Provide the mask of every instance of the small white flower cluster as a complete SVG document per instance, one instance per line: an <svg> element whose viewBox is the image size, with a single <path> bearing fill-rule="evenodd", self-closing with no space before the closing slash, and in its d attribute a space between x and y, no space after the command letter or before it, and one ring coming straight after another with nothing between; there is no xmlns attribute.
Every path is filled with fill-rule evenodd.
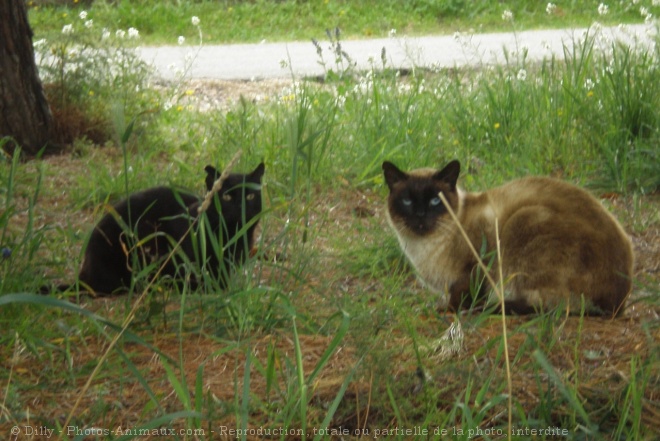
<svg viewBox="0 0 660 441"><path fill-rule="evenodd" d="M505 10L502 14L502 20L509 22L513 22L514 18L513 12L510 10Z"/></svg>
<svg viewBox="0 0 660 441"><path fill-rule="evenodd" d="M122 39L128 35L129 39L139 39L139 32L135 27L131 27L126 31L120 29L115 32L116 37ZM91 19L87 20L88 16L88 12L83 10L77 15L83 22L84 27L91 29L93 26L93 20ZM63 26L62 30L62 34L67 35L73 34L75 31L73 24L68 24ZM101 35L101 40L106 40L111 36L110 32L107 28L103 28Z"/></svg>
<svg viewBox="0 0 660 441"><path fill-rule="evenodd" d="M609 6L603 3L600 3L597 10L599 15L603 16L608 14L609 12Z"/></svg>
<svg viewBox="0 0 660 441"><path fill-rule="evenodd" d="M200 23L200 21L199 17L195 16L194 15L191 19L192 26L199 27ZM184 36L180 35L179 37L178 35L177 41L178 45L182 45L184 44L186 40Z"/></svg>
<svg viewBox="0 0 660 441"><path fill-rule="evenodd" d="M595 85L594 81L590 78L588 78L584 81L584 85L583 87L587 90L591 90L593 89Z"/></svg>
<svg viewBox="0 0 660 441"><path fill-rule="evenodd" d="M645 21L645 23L650 24L653 22L653 15L647 7L642 6L639 11L642 16L644 17ZM654 0L653 5L654 6L658 6L654 3L656 3L660 4L660 0Z"/></svg>
<svg viewBox="0 0 660 441"><path fill-rule="evenodd" d="M358 83L353 88L352 92L357 95L362 96L366 96L370 95L373 88L373 71L368 71L366 75L361 77Z"/></svg>
<svg viewBox="0 0 660 441"><path fill-rule="evenodd" d="M84 10L79 13L79 18L84 21L84 26L89 29L93 27L93 20L86 20L88 15L88 13Z"/></svg>
<svg viewBox="0 0 660 441"><path fill-rule="evenodd" d="M463 50L476 49L472 42L473 35L472 33L464 34L458 31L453 34L453 40L459 44Z"/></svg>
<svg viewBox="0 0 660 441"><path fill-rule="evenodd" d="M557 9L557 8L556 4L552 3L547 3L546 9L546 13L549 15L551 15L555 13Z"/></svg>
<svg viewBox="0 0 660 441"><path fill-rule="evenodd" d="M306 100L303 88L301 82L295 81L290 87L286 87L281 90L279 96L279 101L284 104L290 103L296 100L297 97ZM309 103L304 102L301 104L309 106Z"/></svg>
<svg viewBox="0 0 660 441"><path fill-rule="evenodd" d="M139 32L136 28L130 27L127 31L120 29L115 32L116 37L120 39L124 39L128 35L129 40L130 39L138 39L139 37Z"/></svg>
<svg viewBox="0 0 660 441"><path fill-rule="evenodd" d="M93 19L87 20L86 21L88 14L86 11L81 11L79 14L79 18L84 21L84 26L90 30L93 26ZM69 35L74 33L74 29L73 24L68 24L64 25L61 32L65 35Z"/></svg>

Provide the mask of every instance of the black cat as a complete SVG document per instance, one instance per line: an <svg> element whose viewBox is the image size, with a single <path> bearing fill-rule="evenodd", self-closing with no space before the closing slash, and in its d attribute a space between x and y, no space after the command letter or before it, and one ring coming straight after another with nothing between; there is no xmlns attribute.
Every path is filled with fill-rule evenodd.
<svg viewBox="0 0 660 441"><path fill-rule="evenodd" d="M195 195L166 187L156 187L135 193L117 204L97 224L90 236L79 276L80 287L95 295L104 295L125 291L130 287L134 271L154 262L160 266L171 252L175 244L181 242L179 251L165 265L159 276L169 276L180 283L185 275L182 265L186 260L195 263L198 268L206 268L224 289L231 268L243 262L253 245L257 221L251 222L261 213L261 180L266 166L261 162L250 174L229 174L221 189L214 196L206 212L198 214L203 199ZM213 166L206 166L206 186L209 191L220 174ZM191 280L192 286L196 285L199 281Z"/></svg>

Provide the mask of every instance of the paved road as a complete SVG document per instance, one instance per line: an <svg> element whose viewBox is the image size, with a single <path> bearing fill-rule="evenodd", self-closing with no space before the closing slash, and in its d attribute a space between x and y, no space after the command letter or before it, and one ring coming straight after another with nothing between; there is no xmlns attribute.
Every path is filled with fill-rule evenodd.
<svg viewBox="0 0 660 441"><path fill-rule="evenodd" d="M410 37L395 36L391 38L347 41L342 42L343 49L357 64L359 69L368 69L374 61L377 66L381 66L381 52L384 47L389 68L410 68L414 66L435 67L449 67L498 63L504 61L504 48L510 52L528 50L527 60L538 60L553 55L563 58L564 46L570 47L585 34L586 29L562 29L519 32L444 36ZM187 78L205 79L240 80L295 77L320 75L324 73L315 46L310 42L301 42L217 45L144 47L139 49L142 57L154 66L159 76L165 79L174 79L177 72L189 67ZM601 36L605 38L617 38L629 41L636 39L646 42L651 40L646 25L630 25L623 28L601 28ZM329 68L334 67L334 59L329 49L330 43L325 39L321 44L323 55Z"/></svg>

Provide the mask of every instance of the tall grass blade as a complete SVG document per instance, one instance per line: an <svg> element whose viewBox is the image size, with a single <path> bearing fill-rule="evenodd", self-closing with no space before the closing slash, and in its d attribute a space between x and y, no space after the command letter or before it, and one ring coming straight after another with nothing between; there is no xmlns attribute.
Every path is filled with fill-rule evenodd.
<svg viewBox="0 0 660 441"><path fill-rule="evenodd" d="M185 372L182 370L181 374L183 378L182 380L179 379L171 366L165 360L161 360L161 363L166 372L166 375L168 380L172 386L177 396L183 405L185 410L192 410L189 391L188 392L185 380Z"/></svg>
<svg viewBox="0 0 660 441"><path fill-rule="evenodd" d="M296 369L299 391L300 396L299 400L300 412L301 428L303 435L303 440L306 439L307 407L307 385L305 381L304 369L301 346L296 324L296 317L292 317L293 334L296 362Z"/></svg>
<svg viewBox="0 0 660 441"><path fill-rule="evenodd" d="M362 363L362 359L360 359L346 376L338 392L330 406L327 411L326 415L321 423L320 427L325 428L330 427L333 418L341 402L357 368ZM324 436L320 433L314 437L314 441L321 440Z"/></svg>
<svg viewBox="0 0 660 441"><path fill-rule="evenodd" d="M575 392L570 391L564 383L559 377L555 370L547 358L539 349L535 349L532 356L546 373L551 381L557 388L561 394L566 400L570 406L580 417L584 425L585 430L588 434L596 432L596 428L592 423L582 404L577 397Z"/></svg>
<svg viewBox="0 0 660 441"><path fill-rule="evenodd" d="M346 311L342 311L337 314L341 314L342 320L341 324L330 343L319 359L315 368L307 379L307 385L310 386L316 377L325 366L332 355L333 355L345 336L349 328L350 322L350 316Z"/></svg>
<svg viewBox="0 0 660 441"><path fill-rule="evenodd" d="M252 356L252 350L248 347L246 350L246 356L244 368L243 383L242 396L240 410L240 417L241 439L244 440L246 439L247 430L249 418L250 396L250 385Z"/></svg>

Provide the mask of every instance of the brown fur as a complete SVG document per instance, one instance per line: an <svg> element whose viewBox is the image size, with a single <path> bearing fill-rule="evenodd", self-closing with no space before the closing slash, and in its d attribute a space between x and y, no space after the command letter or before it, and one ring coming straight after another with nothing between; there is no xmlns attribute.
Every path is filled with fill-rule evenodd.
<svg viewBox="0 0 660 441"><path fill-rule="evenodd" d="M616 219L588 192L566 182L544 177L527 177L481 193L464 193L455 186L461 168L457 161L453 161L442 170L420 169L405 173L389 162L382 164L389 190L387 217L399 240L401 247L425 283L433 289L449 293L448 306L455 310L466 306L471 292L484 296L490 288L477 274L477 261L444 205L431 200L433 195L442 192L475 248L487 256L486 263L496 255L496 218L498 224L507 312L528 313L562 305L574 313L579 313L583 294L587 313L614 316L620 312L631 289L633 256L630 240ZM498 281L498 262L494 259L490 275ZM407 198L408 207L402 203ZM481 289L475 288L482 281Z"/></svg>

